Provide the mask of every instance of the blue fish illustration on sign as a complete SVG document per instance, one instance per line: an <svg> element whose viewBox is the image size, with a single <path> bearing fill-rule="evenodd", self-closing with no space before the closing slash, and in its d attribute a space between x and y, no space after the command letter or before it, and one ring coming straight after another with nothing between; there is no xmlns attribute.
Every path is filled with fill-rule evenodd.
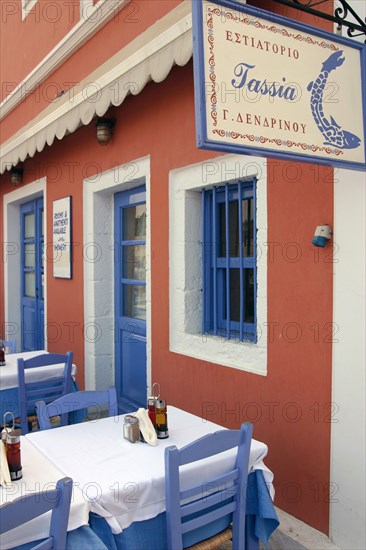
<svg viewBox="0 0 366 550"><path fill-rule="evenodd" d="M307 88L311 93L311 99L310 101L311 109L314 120L325 139L324 145L329 145L334 146L340 149L353 149L359 147L361 140L359 137L348 131L341 129L340 125L335 122L334 118L330 115L330 121L325 117L323 107L323 94L330 72L341 66L345 60L345 57L342 57L343 51L339 51L330 55L327 60L323 63L321 72L315 81L310 82Z"/></svg>

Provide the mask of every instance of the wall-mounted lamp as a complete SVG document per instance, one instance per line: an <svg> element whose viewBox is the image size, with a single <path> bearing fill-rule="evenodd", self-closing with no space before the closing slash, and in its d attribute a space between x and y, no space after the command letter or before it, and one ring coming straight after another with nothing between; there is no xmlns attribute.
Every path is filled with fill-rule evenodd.
<svg viewBox="0 0 366 550"><path fill-rule="evenodd" d="M115 120L107 118L98 118L96 122L96 132L97 140L99 144L104 146L108 144L111 140L114 126L115 126Z"/></svg>
<svg viewBox="0 0 366 550"><path fill-rule="evenodd" d="M331 226L327 225L321 225L316 227L315 233L312 242L313 245L319 247L325 247L325 246L327 242L331 238L332 234L332 230Z"/></svg>
<svg viewBox="0 0 366 550"><path fill-rule="evenodd" d="M10 171L10 180L12 185L15 186L22 184L23 180L23 169L21 168L12 167Z"/></svg>

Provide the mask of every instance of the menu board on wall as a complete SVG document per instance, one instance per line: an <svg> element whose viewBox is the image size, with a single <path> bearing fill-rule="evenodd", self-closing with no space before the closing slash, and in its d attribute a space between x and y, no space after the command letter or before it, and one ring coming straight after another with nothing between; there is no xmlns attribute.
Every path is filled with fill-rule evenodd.
<svg viewBox="0 0 366 550"><path fill-rule="evenodd" d="M194 59L197 147L227 152L263 156L325 164L345 168L365 170L366 151L365 128L366 99L365 86L366 46L356 41L231 0L194 0L193 5Z"/></svg>
<svg viewBox="0 0 366 550"><path fill-rule="evenodd" d="M53 202L53 276L56 278L61 278L72 279L72 269L71 254L72 250L71 243L71 197L64 197Z"/></svg>

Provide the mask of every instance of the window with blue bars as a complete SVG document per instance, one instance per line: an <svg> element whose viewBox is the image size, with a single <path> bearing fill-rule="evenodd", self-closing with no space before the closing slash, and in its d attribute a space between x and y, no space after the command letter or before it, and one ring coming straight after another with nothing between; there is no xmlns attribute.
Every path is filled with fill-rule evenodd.
<svg viewBox="0 0 366 550"><path fill-rule="evenodd" d="M240 341L256 341L256 223L256 179L224 184L202 192L203 246L203 309L202 332Z"/></svg>

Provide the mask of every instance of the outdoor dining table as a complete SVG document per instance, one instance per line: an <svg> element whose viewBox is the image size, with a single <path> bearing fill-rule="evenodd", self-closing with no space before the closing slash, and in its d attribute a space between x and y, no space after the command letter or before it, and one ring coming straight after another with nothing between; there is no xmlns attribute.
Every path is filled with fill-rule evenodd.
<svg viewBox="0 0 366 550"><path fill-rule="evenodd" d="M164 451L167 446L175 445L179 448L206 434L222 429L223 427L170 405L168 409L169 439L159 439L155 447L139 442L133 444L123 438L124 415L106 418L28 434L26 438L65 475L70 476L91 506L91 526L95 525L98 535L110 549L117 540L116 548L130 548L144 550L162 550L166 549L165 522L165 484ZM270 496L273 492L273 475L263 462L268 450L265 444L253 439L250 452L250 468L252 483L249 500L247 495L247 511L256 521L248 521L251 531L247 536L251 543L247 548L258 548L258 537L266 540L279 523ZM198 483L205 483L234 465L236 450L232 450L186 466L183 479L184 489Z"/></svg>
<svg viewBox="0 0 366 550"><path fill-rule="evenodd" d="M13 413L15 417L19 417L18 388L17 359L21 358L25 360L44 354L49 353L45 350L31 351L6 355L6 364L0 367L0 422L2 423L4 413L9 411ZM62 375L64 364L45 366L40 369L30 369L26 374L26 380L38 381L45 381L56 377ZM77 391L77 386L75 381L76 367L74 364L72 367L72 377L73 383L70 391Z"/></svg>
<svg viewBox="0 0 366 550"><path fill-rule="evenodd" d="M21 436L21 452L22 470L23 476L20 480L14 481L8 486L4 487L0 486L0 505L14 501L19 497L49 489L54 489L58 480L66 476L54 465L29 441L23 436ZM13 529L5 533L0 536L0 549L4 550L47 537L49 532L50 511L48 513L38 517L23 525L19 528ZM73 531L84 526L88 526L89 514L91 506L90 502L85 499L82 493L74 483L68 527L68 531Z"/></svg>

